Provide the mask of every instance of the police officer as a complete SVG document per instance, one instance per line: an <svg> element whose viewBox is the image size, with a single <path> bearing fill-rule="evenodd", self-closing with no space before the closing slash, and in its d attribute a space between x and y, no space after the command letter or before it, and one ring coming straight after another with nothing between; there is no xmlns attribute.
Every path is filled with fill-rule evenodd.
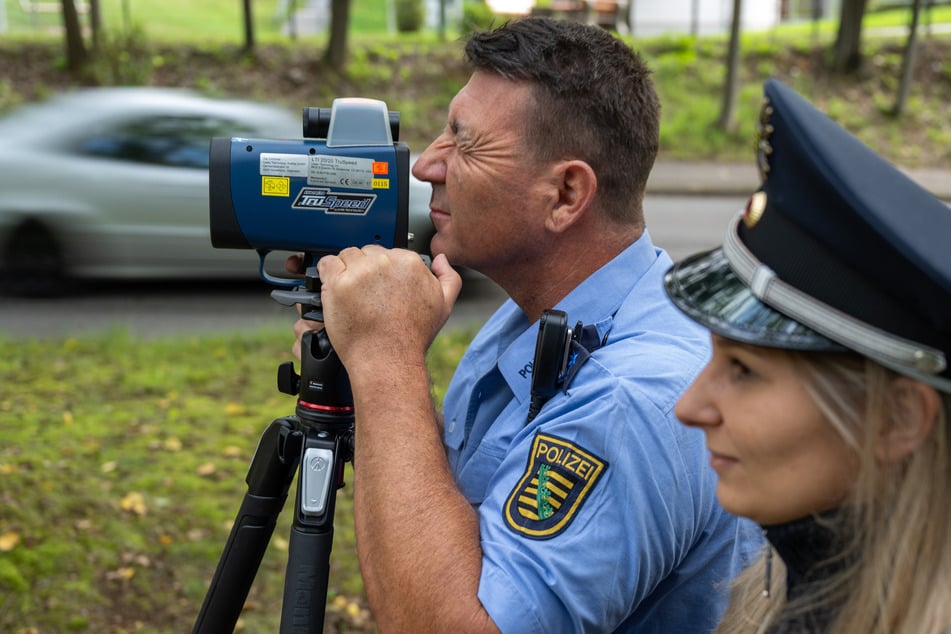
<svg viewBox="0 0 951 634"><path fill-rule="evenodd" d="M372 247L345 250L318 262L327 332L352 381L355 410L354 503L357 548L369 601L379 628L386 632L664 632L705 632L713 628L726 604L726 584L747 562L747 547L761 544L756 525L725 512L715 500L714 474L706 469L702 434L678 424L672 412L677 398L709 357L707 334L666 299L661 281L672 260L652 242L644 224L642 196L658 148L659 102L645 64L626 44L597 26L529 17L472 36L465 50L474 72L450 104L446 127L414 164L415 176L432 184L431 216L436 228L431 272L413 252ZM450 263L480 271L511 296L475 337L456 370L439 415L434 408L425 361L426 349L448 316L461 284ZM589 360L536 411L529 415L539 319L546 309L557 309L590 327ZM301 320L297 333L312 327Z"/></svg>
<svg viewBox="0 0 951 634"><path fill-rule="evenodd" d="M727 510L760 523L770 544L757 563L739 578L720 631L938 633L951 627L951 369L951 210L816 109L787 86L773 79L766 83L758 146L762 185L730 225L721 248L686 259L667 272L664 285L676 305L712 332L713 358L676 405L681 422L705 431L720 502Z"/></svg>

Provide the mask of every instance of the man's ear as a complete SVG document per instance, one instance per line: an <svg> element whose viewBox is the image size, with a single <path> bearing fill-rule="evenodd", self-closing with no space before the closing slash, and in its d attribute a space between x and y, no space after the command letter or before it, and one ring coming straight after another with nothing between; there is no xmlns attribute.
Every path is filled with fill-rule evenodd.
<svg viewBox="0 0 951 634"><path fill-rule="evenodd" d="M573 225L589 211L597 189L597 177L589 164L580 160L567 160L560 162L553 167L557 194L554 203L546 220L546 226L549 230L561 233Z"/></svg>
<svg viewBox="0 0 951 634"><path fill-rule="evenodd" d="M902 460L916 450L927 438L935 426L941 405L941 398L933 387L908 377L896 377L890 386L894 393L896 406L888 425L882 430L876 449L876 455L882 462L896 462Z"/></svg>

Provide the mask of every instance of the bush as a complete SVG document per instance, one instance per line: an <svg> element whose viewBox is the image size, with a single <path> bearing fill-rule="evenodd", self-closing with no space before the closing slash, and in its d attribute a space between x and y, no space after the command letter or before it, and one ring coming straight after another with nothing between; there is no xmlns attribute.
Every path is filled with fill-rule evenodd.
<svg viewBox="0 0 951 634"><path fill-rule="evenodd" d="M496 17L489 6L483 0L464 1L463 10L462 23L460 27L463 34L468 35L474 31L486 29L490 28L496 19Z"/></svg>
<svg viewBox="0 0 951 634"><path fill-rule="evenodd" d="M125 31L107 30L101 34L99 46L94 52L86 71L94 83L100 85L149 85L156 64L161 59L154 57L144 30L141 26L136 25Z"/></svg>
<svg viewBox="0 0 951 634"><path fill-rule="evenodd" d="M396 19L398 31L403 33L419 31L423 25L424 15L424 11L423 0L396 0Z"/></svg>

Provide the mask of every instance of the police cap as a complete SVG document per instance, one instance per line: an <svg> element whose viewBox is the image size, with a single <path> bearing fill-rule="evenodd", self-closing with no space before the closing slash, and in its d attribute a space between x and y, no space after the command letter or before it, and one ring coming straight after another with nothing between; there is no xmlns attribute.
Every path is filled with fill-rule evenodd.
<svg viewBox="0 0 951 634"><path fill-rule="evenodd" d="M779 81L766 81L757 142L757 160L763 184L730 224L722 247L687 259L674 266L665 277L666 291L679 308L718 335L756 345L806 351L855 351L897 371L951 392L951 240L951 209Z"/></svg>

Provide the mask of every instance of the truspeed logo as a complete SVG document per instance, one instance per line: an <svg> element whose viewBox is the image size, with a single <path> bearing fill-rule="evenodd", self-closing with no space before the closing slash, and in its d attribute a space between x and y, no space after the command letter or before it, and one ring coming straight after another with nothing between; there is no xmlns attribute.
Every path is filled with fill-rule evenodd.
<svg viewBox="0 0 951 634"><path fill-rule="evenodd" d="M334 192L326 188L302 187L291 208L323 211L327 213L353 215L365 215L370 209L376 198L376 194L369 194Z"/></svg>

